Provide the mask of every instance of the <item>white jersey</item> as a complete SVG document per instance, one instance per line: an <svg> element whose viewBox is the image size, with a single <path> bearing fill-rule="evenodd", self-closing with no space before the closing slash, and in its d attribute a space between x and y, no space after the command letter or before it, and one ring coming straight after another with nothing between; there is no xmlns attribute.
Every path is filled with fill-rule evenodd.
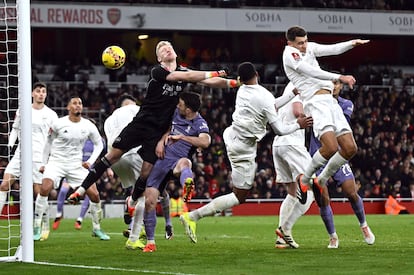
<svg viewBox="0 0 414 275"><path fill-rule="evenodd" d="M121 159L112 165L111 167L116 174L120 177L123 188L127 188L131 186L134 186L135 182L140 175L140 173L143 161L139 154L137 152L140 146L130 149L129 151L122 155ZM112 148L112 143L118 136L123 129L131 122L134 117L139 111L140 107L134 104L129 104L116 109L106 120L104 124L104 130L107 137L108 143L108 149Z"/></svg>
<svg viewBox="0 0 414 275"><path fill-rule="evenodd" d="M304 145L305 139L305 129L299 129L288 135L277 135L274 137L273 146L296 145ZM297 119L293 112L293 103L297 102L301 102L298 95L297 95L285 105L278 109L278 113L280 118L284 124L291 124L295 123ZM290 88L289 92L292 90ZM286 86L289 87L290 85Z"/></svg>
<svg viewBox="0 0 414 275"><path fill-rule="evenodd" d="M104 131L107 138L108 144L108 149L112 148L112 144L117 137L124 128L131 122L133 118L139 111L140 107L134 104L129 104L116 109L112 114L112 115L107 118L104 124Z"/></svg>
<svg viewBox="0 0 414 275"><path fill-rule="evenodd" d="M284 69L288 78L298 90L303 101L311 98L316 91L323 89L331 91L333 90L333 85L332 81L339 78L340 74L331 73L321 69L316 58L323 56L338 55L352 48L352 41L343 42L329 45L324 45L313 42L308 42L307 50L305 54L301 53L298 49L290 46L286 46L283 53L283 63Z"/></svg>
<svg viewBox="0 0 414 275"><path fill-rule="evenodd" d="M58 119L58 116L55 111L54 111L45 105L42 109L36 109L32 108L32 158L34 162L43 162L43 149L47 140L48 133L50 128L54 121ZM20 141L21 120L20 111L19 108L16 112L15 118L10 135L8 144L11 148L15 143L18 137ZM15 155L20 155L20 142L15 150Z"/></svg>
<svg viewBox="0 0 414 275"><path fill-rule="evenodd" d="M50 149L50 154L48 162L77 164L76 163L82 164L83 147L86 141L90 139L94 145L92 154L86 162L93 164L103 150L103 144L102 139L97 128L90 120L83 118L78 122L73 122L69 120L69 116L65 116L58 119L51 127L50 136L52 144L47 144L45 148L45 159L49 154Z"/></svg>
<svg viewBox="0 0 414 275"><path fill-rule="evenodd" d="M254 85L243 85L238 88L235 106L235 110L232 116L233 121L232 124L242 137L247 138L255 138L258 142L265 136L267 123L271 123L279 119L274 105L275 99L273 95L266 89L260 85L256 84Z"/></svg>

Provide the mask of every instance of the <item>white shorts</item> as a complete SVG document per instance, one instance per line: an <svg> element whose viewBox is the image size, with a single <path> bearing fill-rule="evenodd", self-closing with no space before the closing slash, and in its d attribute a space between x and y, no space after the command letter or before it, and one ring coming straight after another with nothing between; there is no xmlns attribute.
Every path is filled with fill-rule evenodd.
<svg viewBox="0 0 414 275"><path fill-rule="evenodd" d="M274 164L276 172L276 183L290 183L295 182L298 175L303 174L306 168L311 161L311 157L305 146L293 145L286 145L282 146L273 146L273 156Z"/></svg>
<svg viewBox="0 0 414 275"><path fill-rule="evenodd" d="M54 189L58 189L61 178L65 178L72 189L75 189L81 185L84 179L85 179L89 172L88 170L78 163L77 164L63 163L50 162L45 166L45 170L43 174L43 178L47 178L53 180L54 184Z"/></svg>
<svg viewBox="0 0 414 275"><path fill-rule="evenodd" d="M342 109L334 98L331 94L323 94L319 95L314 95L310 100L305 102L304 107L305 114L313 117L313 129L315 137L319 140L321 136L325 133L329 131L333 131L338 136L348 132L352 132L351 128L343 113Z"/></svg>
<svg viewBox="0 0 414 275"><path fill-rule="evenodd" d="M15 154L8 164L4 172L12 175L16 177L16 178L20 178L21 174L21 165L20 154ZM43 175L39 171L40 167L42 166L42 162L32 162L32 179L33 183L37 184L41 184Z"/></svg>
<svg viewBox="0 0 414 275"><path fill-rule="evenodd" d="M121 159L111 166L116 175L120 178L122 186L124 189L134 185L136 181L140 175L141 170L143 161L139 155L136 149L132 149L124 154Z"/></svg>
<svg viewBox="0 0 414 275"><path fill-rule="evenodd" d="M232 169L232 178L233 186L239 189L243 189L248 190L252 188L253 181L256 173L257 165L255 161L256 156L257 152L257 144L256 140L248 140L240 138L240 134L236 131L230 125L223 133L223 138L226 148L228 157L230 161Z"/></svg>

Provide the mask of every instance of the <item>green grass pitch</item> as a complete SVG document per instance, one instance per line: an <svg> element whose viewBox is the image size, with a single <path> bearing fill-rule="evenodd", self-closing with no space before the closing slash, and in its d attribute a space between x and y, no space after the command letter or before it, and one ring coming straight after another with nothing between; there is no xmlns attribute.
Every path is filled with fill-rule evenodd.
<svg viewBox="0 0 414 275"><path fill-rule="evenodd" d="M300 249L274 249L275 236L274 232L278 217L274 216L214 217L207 217L198 222L197 230L198 244L192 244L184 233L184 229L177 218L173 218L175 236L172 240L164 240L164 221L159 217L156 235L157 251L152 253L144 253L140 250L133 251L125 249L125 240L121 231L126 228L121 219L106 219L102 221L102 227L111 237L111 241L101 241L91 236L91 223L88 219L84 221L82 230L78 231L73 228L74 220L64 219L58 231L52 231L47 242L35 242L35 264L17 262L13 263L0 263L0 274L185 274L308 274L414 274L414 219L412 215L387 216L383 215L368 215L367 220L376 237L376 243L370 247L364 242L355 215L336 215L335 222L341 245L338 249L327 249L329 238L319 216L303 216L295 226L293 232L295 240L300 244Z"/></svg>

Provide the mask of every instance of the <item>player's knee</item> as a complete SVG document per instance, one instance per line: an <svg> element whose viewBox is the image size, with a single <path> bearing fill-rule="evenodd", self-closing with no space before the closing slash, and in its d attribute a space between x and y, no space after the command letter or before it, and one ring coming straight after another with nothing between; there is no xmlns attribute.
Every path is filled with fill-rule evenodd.
<svg viewBox="0 0 414 275"><path fill-rule="evenodd" d="M0 191L5 191L3 192L9 191L9 186L12 184L8 181L3 181L0 185Z"/></svg>
<svg viewBox="0 0 414 275"><path fill-rule="evenodd" d="M155 199L152 197L146 197L145 203L145 207L146 211L150 211L154 209L155 209L157 203L157 199Z"/></svg>
<svg viewBox="0 0 414 275"><path fill-rule="evenodd" d="M98 191L94 192L88 192L87 194L91 202L95 203L99 203L100 201L99 195Z"/></svg>

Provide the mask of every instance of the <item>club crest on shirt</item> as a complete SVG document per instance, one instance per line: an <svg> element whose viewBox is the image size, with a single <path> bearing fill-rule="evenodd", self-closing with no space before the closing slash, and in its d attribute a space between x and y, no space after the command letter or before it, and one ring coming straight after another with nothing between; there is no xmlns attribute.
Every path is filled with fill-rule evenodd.
<svg viewBox="0 0 414 275"><path fill-rule="evenodd" d="M292 55L295 61L299 61L301 59L299 54L295 52L292 52Z"/></svg>
<svg viewBox="0 0 414 275"><path fill-rule="evenodd" d="M191 129L191 125L188 125L186 130L184 130L188 133L189 133Z"/></svg>

